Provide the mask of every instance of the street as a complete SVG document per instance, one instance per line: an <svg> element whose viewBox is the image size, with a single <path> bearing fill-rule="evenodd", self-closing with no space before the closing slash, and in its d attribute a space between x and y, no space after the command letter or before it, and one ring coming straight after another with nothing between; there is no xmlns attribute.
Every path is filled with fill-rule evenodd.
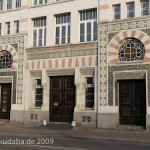
<svg viewBox="0 0 150 150"><path fill-rule="evenodd" d="M49 150L47 149L52 150L121 150L142 150L140 149L149 150L150 148L150 144L135 143L129 142L128 142L106 141L98 139L93 139L89 137L85 138L77 137L70 137L56 136L58 137L47 136L35 134L23 134L5 133L0 133L0 150L27 150L25 149L32 150L44 150L42 149Z"/></svg>

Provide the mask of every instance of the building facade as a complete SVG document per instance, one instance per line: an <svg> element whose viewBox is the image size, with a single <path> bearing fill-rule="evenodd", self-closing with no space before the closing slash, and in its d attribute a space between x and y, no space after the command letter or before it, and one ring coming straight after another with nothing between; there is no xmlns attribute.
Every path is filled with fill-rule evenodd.
<svg viewBox="0 0 150 150"><path fill-rule="evenodd" d="M0 119L8 119L12 122L29 123L41 123L44 119L48 122L70 122L75 121L77 126L105 128L116 128L121 125L134 125L143 126L150 129L150 95L149 91L150 85L150 20L149 16L150 12L150 5L149 0L127 0L123 1L115 0L85 0L67 0L34 0L30 1L26 0L0 0L0 96Z"/></svg>
<svg viewBox="0 0 150 150"><path fill-rule="evenodd" d="M105 1L101 0L99 4L100 20L100 40L99 44L100 56L100 82L99 117L98 126L104 128L115 128L121 125L136 125L145 126L148 130L150 127L150 95L149 91L150 75L150 52L149 54L150 46L150 23L149 13L150 14L149 0L130 0L120 1L116 0L112 1L106 0Z"/></svg>
<svg viewBox="0 0 150 150"><path fill-rule="evenodd" d="M96 125L97 91L97 69L98 65L97 54L98 43L97 41L98 19L97 14L98 0L86 0L86 4L84 0L34 0L30 1L26 0L6 0L8 1L0 0L0 16L1 20L0 25L0 47L1 57L0 82L1 104L0 115L0 119L10 119L11 122L32 123L41 123L44 119L48 122L70 122L74 120L78 126L86 126L95 127Z"/></svg>

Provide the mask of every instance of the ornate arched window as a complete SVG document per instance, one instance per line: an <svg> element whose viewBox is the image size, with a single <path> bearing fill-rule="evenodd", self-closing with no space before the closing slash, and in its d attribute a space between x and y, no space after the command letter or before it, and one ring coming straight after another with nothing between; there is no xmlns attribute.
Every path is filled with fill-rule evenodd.
<svg viewBox="0 0 150 150"><path fill-rule="evenodd" d="M0 69L2 69L11 68L13 63L13 58L11 54L9 54L11 53L5 50L1 50L3 51L0 51Z"/></svg>
<svg viewBox="0 0 150 150"><path fill-rule="evenodd" d="M144 56L145 49L143 43L141 42L137 39L131 38L129 38L124 40L119 44L121 44L118 54L118 56L121 62L122 61L136 61L143 60Z"/></svg>

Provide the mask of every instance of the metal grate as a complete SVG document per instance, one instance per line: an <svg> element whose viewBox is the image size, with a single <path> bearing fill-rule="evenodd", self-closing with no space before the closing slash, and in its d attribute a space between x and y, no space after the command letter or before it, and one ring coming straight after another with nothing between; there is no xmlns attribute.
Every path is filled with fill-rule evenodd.
<svg viewBox="0 0 150 150"><path fill-rule="evenodd" d="M87 77L86 80L86 98L85 107L88 108L94 108L94 89L93 78L91 77Z"/></svg>

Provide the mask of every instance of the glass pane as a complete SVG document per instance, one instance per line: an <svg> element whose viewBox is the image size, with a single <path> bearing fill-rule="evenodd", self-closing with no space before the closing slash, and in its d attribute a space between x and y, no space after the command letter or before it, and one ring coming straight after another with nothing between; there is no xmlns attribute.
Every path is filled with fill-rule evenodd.
<svg viewBox="0 0 150 150"><path fill-rule="evenodd" d="M97 22L94 22L94 23L93 27L94 25L93 31L93 41L96 41L97 39L97 25L98 27Z"/></svg>
<svg viewBox="0 0 150 150"><path fill-rule="evenodd" d="M68 43L70 43L70 25L68 25Z"/></svg>
<svg viewBox="0 0 150 150"><path fill-rule="evenodd" d="M91 41L91 23L87 23L87 41Z"/></svg>
<svg viewBox="0 0 150 150"><path fill-rule="evenodd" d="M84 39L85 33L85 24L83 23L81 24L80 25L80 42L84 42L86 40Z"/></svg>
<svg viewBox="0 0 150 150"><path fill-rule="evenodd" d="M36 46L37 44L36 39L37 41L37 30L34 30L33 33L33 46Z"/></svg>
<svg viewBox="0 0 150 150"><path fill-rule="evenodd" d="M44 46L46 46L46 29L44 29Z"/></svg>
<svg viewBox="0 0 150 150"><path fill-rule="evenodd" d="M60 35L60 27L56 27L56 37L59 37Z"/></svg>
<svg viewBox="0 0 150 150"><path fill-rule="evenodd" d="M65 44L66 34L66 26L62 26L62 44Z"/></svg>
<svg viewBox="0 0 150 150"><path fill-rule="evenodd" d="M38 40L38 46L42 46L42 39L43 29L39 29L39 33L38 37L39 35Z"/></svg>

